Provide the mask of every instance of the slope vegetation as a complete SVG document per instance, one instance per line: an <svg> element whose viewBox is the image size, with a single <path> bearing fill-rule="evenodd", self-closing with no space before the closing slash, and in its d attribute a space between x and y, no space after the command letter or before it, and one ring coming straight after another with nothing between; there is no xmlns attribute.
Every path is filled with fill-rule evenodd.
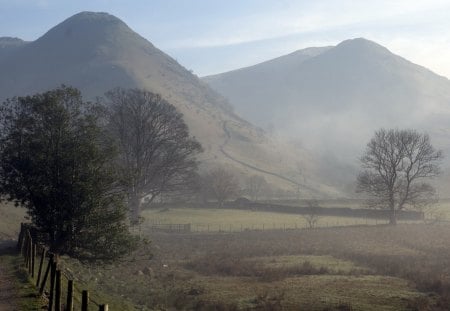
<svg viewBox="0 0 450 311"><path fill-rule="evenodd" d="M295 52L254 66L203 78L211 87L230 100L239 114L260 126L274 129L279 134L315 153L323 170L319 173L324 179L327 174L335 185L348 183L355 175L348 172L355 171L356 160L375 130L383 127L392 128L413 128L430 133L432 140L438 148L450 151L448 124L450 120L450 83L448 79L392 53L384 47L366 39L359 38L345 41L334 47L312 48Z"/></svg>
<svg viewBox="0 0 450 311"><path fill-rule="evenodd" d="M108 90L118 86L143 88L160 94L182 112L191 132L202 144L205 150L201 159L203 169L219 165L224 166L240 175L241 179L250 174L259 174L265 176L269 182L278 188L293 189L292 183L285 179L301 180L304 176L297 169L298 163L303 163L303 172L314 169L314 165L307 153L298 148L287 146L270 137L262 130L237 116L225 98L221 96L176 61L133 31L121 20L106 13L82 12L69 18L53 28L35 41L26 43L14 39L8 46L4 51L10 51L14 46L14 53L0 54L0 100L17 95L25 95L53 88L63 83L79 88L88 99L94 99ZM236 159L267 171L274 172L287 178L280 178L245 166L224 155L220 148L227 140L227 153ZM337 193L331 186L322 186L320 181L310 178L309 183L321 193L333 196ZM224 132L223 125L225 121L230 133Z"/></svg>

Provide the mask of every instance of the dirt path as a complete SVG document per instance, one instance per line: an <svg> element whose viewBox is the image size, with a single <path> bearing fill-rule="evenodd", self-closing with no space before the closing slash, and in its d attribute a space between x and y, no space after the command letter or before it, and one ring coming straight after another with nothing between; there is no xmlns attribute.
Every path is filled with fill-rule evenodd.
<svg viewBox="0 0 450 311"><path fill-rule="evenodd" d="M14 271L11 271L9 264L6 263L5 260L0 260L0 311L19 311L18 304L19 295L18 295L16 286L15 285L15 276L13 275ZM6 256L11 253L14 249L14 241L0 241L0 256Z"/></svg>

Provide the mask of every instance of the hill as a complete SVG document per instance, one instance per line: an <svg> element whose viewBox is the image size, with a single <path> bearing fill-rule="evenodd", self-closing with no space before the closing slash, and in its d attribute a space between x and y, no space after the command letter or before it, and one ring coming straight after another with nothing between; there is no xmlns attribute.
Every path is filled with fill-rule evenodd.
<svg viewBox="0 0 450 311"><path fill-rule="evenodd" d="M303 172L309 171L313 177L314 164L311 157L301 149L284 145L266 135L264 131L236 115L227 101L176 61L129 28L123 21L106 13L82 12L71 17L51 29L35 41L26 43L16 40L2 50L9 51L14 47L14 53L4 53L0 55L0 100L13 96L30 94L56 87L61 84L71 85L80 89L87 99L92 99L117 86L143 88L160 94L182 112L191 132L202 144L205 150L201 160L203 169L219 165L223 165L236 172L243 179L250 174L258 174L263 176L278 189L297 191L296 182L304 185L303 190L306 195L315 195L334 196L340 194L335 189L313 178L309 178L306 186L303 177L306 175L297 169L300 162L304 163Z"/></svg>
<svg viewBox="0 0 450 311"><path fill-rule="evenodd" d="M234 105L236 112L259 126L272 128L280 135L289 139L316 154L325 169L321 174L329 174L335 185L341 182L349 182L357 168L357 160L374 131L382 127L391 128L412 128L428 132L436 146L443 149L449 155L450 137L448 127L450 120L450 81L393 53L377 43L361 38L345 41L333 47L304 49L254 66L203 78L209 85L228 99Z"/></svg>

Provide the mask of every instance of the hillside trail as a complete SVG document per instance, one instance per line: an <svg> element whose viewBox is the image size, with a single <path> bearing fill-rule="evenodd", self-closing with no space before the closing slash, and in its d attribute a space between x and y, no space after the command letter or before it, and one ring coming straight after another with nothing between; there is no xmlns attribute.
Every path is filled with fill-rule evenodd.
<svg viewBox="0 0 450 311"><path fill-rule="evenodd" d="M10 271L9 267L2 261L0 261L0 311L19 311L18 305L19 295L17 291L15 284L15 280L14 271ZM5 255L9 255L14 253L15 251L14 247L15 245L14 241L0 241L0 257Z"/></svg>
<svg viewBox="0 0 450 311"><path fill-rule="evenodd" d="M224 156L233 161L253 170L258 172L276 177L280 179L288 182L292 184L296 187L300 187L316 192L317 190L303 184L301 184L291 179L281 175L274 172L272 172L262 169L237 159L229 154L225 149L226 146L231 138L231 135L226 125L227 121L223 121L223 130L226 134L226 138L224 142L220 147L220 151L224 154Z"/></svg>

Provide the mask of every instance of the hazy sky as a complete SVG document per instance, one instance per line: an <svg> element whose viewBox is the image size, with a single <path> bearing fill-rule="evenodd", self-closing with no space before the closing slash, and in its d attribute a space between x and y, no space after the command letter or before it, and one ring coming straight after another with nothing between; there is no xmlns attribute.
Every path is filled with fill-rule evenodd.
<svg viewBox="0 0 450 311"><path fill-rule="evenodd" d="M200 76L226 71L253 64L311 46L334 45L348 38L363 37L378 42L398 54L414 62L427 67L439 74L450 77L450 0L444 0L355 0L351 1L341 0L316 1L298 0L145 0L138 1L125 0L0 0L0 36L12 36L34 41L49 29L70 16L81 11L101 11L110 13L120 18L137 32Z"/></svg>

